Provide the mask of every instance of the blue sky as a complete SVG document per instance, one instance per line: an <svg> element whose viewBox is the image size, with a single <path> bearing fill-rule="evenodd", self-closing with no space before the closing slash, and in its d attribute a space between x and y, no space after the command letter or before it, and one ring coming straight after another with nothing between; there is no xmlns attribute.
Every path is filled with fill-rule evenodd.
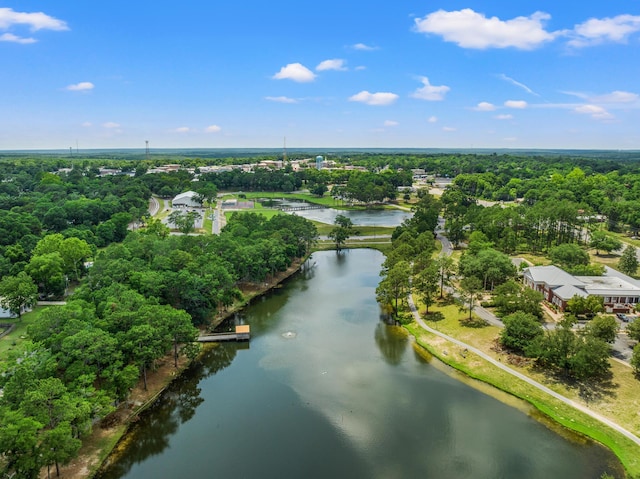
<svg viewBox="0 0 640 479"><path fill-rule="evenodd" d="M151 148L182 148L281 147L286 136L287 147L528 148L640 149L640 0L580 1L426 1L364 2L359 0L311 2L276 0L152 2L148 1L7 1L0 10L0 149L87 148L144 148L147 139Z"/></svg>

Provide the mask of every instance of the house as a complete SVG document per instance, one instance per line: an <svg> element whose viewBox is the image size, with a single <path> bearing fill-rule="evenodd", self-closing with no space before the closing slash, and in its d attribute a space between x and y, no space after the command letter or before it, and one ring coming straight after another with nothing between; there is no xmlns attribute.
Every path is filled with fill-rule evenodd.
<svg viewBox="0 0 640 479"><path fill-rule="evenodd" d="M523 281L525 285L542 293L545 300L555 305L562 311L566 310L567 302L575 296L586 297L590 295L602 297L604 303L605 311L609 313L622 312L631 312L640 301L640 282L609 267L605 266L605 273L601 276L574 276L555 266L535 266L527 268L523 271Z"/></svg>
<svg viewBox="0 0 640 479"><path fill-rule="evenodd" d="M19 316L18 315L10 311L10 309L3 307L1 303L2 298L0 298L0 319L11 319L16 318ZM24 314L26 312L31 311L31 308L23 307L21 309L21 314Z"/></svg>
<svg viewBox="0 0 640 479"><path fill-rule="evenodd" d="M197 193L193 191L187 191L176 196L172 201L172 206L175 208L199 208L203 205L198 201L197 197Z"/></svg>

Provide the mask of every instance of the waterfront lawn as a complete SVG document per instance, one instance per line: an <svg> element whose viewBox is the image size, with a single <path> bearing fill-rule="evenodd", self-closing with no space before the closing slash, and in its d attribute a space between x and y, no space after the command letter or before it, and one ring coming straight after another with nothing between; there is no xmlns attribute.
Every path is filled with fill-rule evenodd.
<svg viewBox="0 0 640 479"><path fill-rule="evenodd" d="M579 432L596 440L611 449L619 458L627 470L631 477L640 477L640 456L638 446L630 440L593 418L531 386L523 381L491 364L471 352L465 351L460 347L434 335L426 331L413 321L407 328L416 339L417 344L425 348L434 356L449 365L473 378L492 385L499 389L531 403L540 411L563 426ZM620 418L611 419L636 433L638 432L632 428ZM628 408L637 411L637 407L629 403ZM521 368L512 367L523 372Z"/></svg>
<svg viewBox="0 0 640 479"><path fill-rule="evenodd" d="M42 311L49 307L56 307L54 306L38 306L33 311L23 314L19 320L18 318L1 320L1 322L8 324L12 323L16 325L13 330L7 335L0 339L0 370L4 370L6 366L9 352L20 347L21 343L28 340L27 327L37 321Z"/></svg>
<svg viewBox="0 0 640 479"><path fill-rule="evenodd" d="M585 381L575 381L537 367L535 363L510 354L495 347L500 328L493 326L486 326L478 328L469 327L461 318L466 316L458 310L458 306L438 303L429 308L431 312L439 314L425 317L429 326L475 347L519 372L622 426L636 435L640 435L640 382L630 367L610 358L611 372L609 377ZM563 425L587 435L606 445L616 453L633 477L640 477L640 448L633 442L584 414L530 386L460 347L427 332L413 322L407 328L423 346L440 359L474 378L479 379L532 403L541 411ZM419 310L424 318L424 306L419 304Z"/></svg>

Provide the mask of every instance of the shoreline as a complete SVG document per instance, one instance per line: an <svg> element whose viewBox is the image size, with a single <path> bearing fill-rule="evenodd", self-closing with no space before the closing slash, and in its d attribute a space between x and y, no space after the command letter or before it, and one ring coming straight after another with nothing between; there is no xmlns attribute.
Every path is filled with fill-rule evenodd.
<svg viewBox="0 0 640 479"><path fill-rule="evenodd" d="M124 440L131 425L135 423L137 417L154 404L171 383L178 378L189 368L193 362L182 356L177 369L173 365L173 352L163 359L161 364L153 374L147 374L148 390L144 391L141 384L136 385L134 399L134 394L112 413L95 425L90 435L84 440L79 453L68 465L60 467L60 479L95 479L110 462L110 458L118 454L118 447ZM210 328L214 328L249 305L253 299L263 296L301 270L311 255L311 252L307 256L294 260L288 269L277 274L268 281L260 283L261 287L257 287L243 295L243 300L213 319ZM101 427L109 418L113 418L116 422L112 426ZM45 467L40 473L39 478L47 478L47 471Z"/></svg>
<svg viewBox="0 0 640 479"><path fill-rule="evenodd" d="M483 383L496 390L509 395L530 405L540 414L559 428L565 428L578 435L598 443L609 450L618 460L629 478L640 477L640 459L637 454L638 446L625 436L578 409L547 395L543 392L529 386L521 380L514 381L507 374L475 354L437 336L424 328L417 321L403 326L417 346L426 351L442 363L471 379ZM482 367L489 367L488 371Z"/></svg>

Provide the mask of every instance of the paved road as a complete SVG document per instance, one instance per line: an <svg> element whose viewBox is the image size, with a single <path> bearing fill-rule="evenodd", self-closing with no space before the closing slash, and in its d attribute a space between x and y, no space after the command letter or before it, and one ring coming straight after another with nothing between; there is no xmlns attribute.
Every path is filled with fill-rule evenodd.
<svg viewBox="0 0 640 479"><path fill-rule="evenodd" d="M152 218L154 216L159 212L160 208L160 204L159 200L155 197L152 196L149 201L149 213Z"/></svg>
<svg viewBox="0 0 640 479"><path fill-rule="evenodd" d="M607 418L564 396L548 388L542 384L509 367L474 347L438 331L428 326L421 317L410 294L408 301L411 311L417 323L425 330L459 346L473 352L487 361L506 372L524 381L530 385L575 408L608 426L627 437L635 443L640 445L640 438Z"/></svg>

